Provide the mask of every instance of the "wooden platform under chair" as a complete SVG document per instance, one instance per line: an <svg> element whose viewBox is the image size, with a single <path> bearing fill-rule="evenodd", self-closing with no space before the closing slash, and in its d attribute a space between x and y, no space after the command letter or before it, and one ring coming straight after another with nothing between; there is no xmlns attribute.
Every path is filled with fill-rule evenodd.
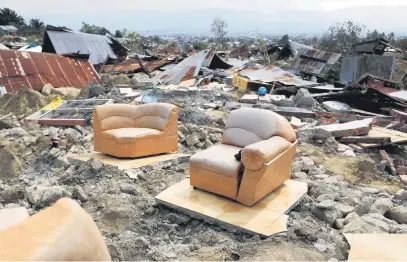
<svg viewBox="0 0 407 262"><path fill-rule="evenodd" d="M235 201L198 189L194 189L190 184L189 179L186 179L170 187L155 197L156 201L161 204L187 214L193 217L202 219L208 222L217 224L227 229L239 230L251 234L258 234L267 237L287 231L286 225L288 218L287 214L292 208L296 206L301 199L307 192L307 183L291 180L286 181L283 185L252 207L247 207Z"/></svg>
<svg viewBox="0 0 407 262"><path fill-rule="evenodd" d="M183 158L189 159L189 155L181 153L171 153L149 156L145 157L133 158L118 158L101 153L97 152L87 154L79 155L68 155L68 160L72 163L81 164L91 159L96 159L101 160L104 164L108 165L117 166L119 169L124 170L135 168L138 168L158 163L167 161L171 161L176 159Z"/></svg>

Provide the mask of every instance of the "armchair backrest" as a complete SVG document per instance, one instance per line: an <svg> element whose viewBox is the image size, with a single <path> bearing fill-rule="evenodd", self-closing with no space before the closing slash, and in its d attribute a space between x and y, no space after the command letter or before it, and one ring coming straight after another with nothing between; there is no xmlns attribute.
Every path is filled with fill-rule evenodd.
<svg viewBox="0 0 407 262"><path fill-rule="evenodd" d="M231 112L228 117L224 134L223 133L222 143L239 147L245 147L251 144L266 140L274 136L279 136L290 142L294 142L296 139L296 134L290 123L282 116L278 114L268 110L252 108L241 108Z"/></svg>
<svg viewBox="0 0 407 262"><path fill-rule="evenodd" d="M156 129L161 131L165 131L169 121L177 121L177 107L171 104L163 103L154 103L137 106L124 104L109 104L95 107L94 112L94 126L97 124L101 131L122 128L134 127L137 128L147 128ZM169 118L176 118L172 119Z"/></svg>

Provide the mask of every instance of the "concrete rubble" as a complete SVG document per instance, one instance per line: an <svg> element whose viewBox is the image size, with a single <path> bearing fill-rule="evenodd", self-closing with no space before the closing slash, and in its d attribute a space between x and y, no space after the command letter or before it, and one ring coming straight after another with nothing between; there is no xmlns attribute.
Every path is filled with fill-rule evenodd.
<svg viewBox="0 0 407 262"><path fill-rule="evenodd" d="M78 88L54 88L49 82L38 91L22 86L18 91L0 96L0 209L23 207L32 215L51 205L60 198L71 197L81 204L97 223L106 241L113 260L260 260L265 250L275 250L296 260L347 260L349 246L344 237L343 233L380 233L407 234L407 180L404 160L407 156L407 134L399 130L407 126L404 116L407 106L405 102L381 93L376 97L386 100L385 108L394 110L383 111L374 104L356 106L355 98L369 100L371 94L378 92L375 86L362 86L357 82L340 88L340 92L333 87L326 87L297 77L299 82L291 84L275 75L266 75L269 69L249 63L237 68L227 64L215 53L210 57L219 63L197 59L205 56L205 52L196 53L175 69L158 70L165 65L180 62L177 58L154 68L152 62L127 60L116 66L114 71L105 70L99 81ZM156 204L153 198L167 188L188 177L188 162L153 165L125 171L92 159L81 165L68 162L68 154L84 154L93 152L93 131L91 123L91 103L102 100L111 103L125 103L135 105L154 102L172 103L180 108L178 131L180 153L192 154L220 143L228 114L236 108L247 107L261 108L279 113L288 119L296 130L299 144L292 167L292 179L308 183L308 193L289 214L287 233L265 239L234 230L226 230L214 223L208 223ZM88 113L83 123L62 125L44 124L39 121L27 121L26 117L41 110L58 97L68 101L84 101ZM261 70L261 79L245 78L237 73L246 69ZM242 77L247 85L245 89L239 84L228 83L225 76ZM85 109L75 104L69 109L73 119ZM267 87L267 97L257 94L259 85ZM342 97L343 93L353 93L356 98ZM330 88L330 93L320 93L322 88ZM191 66L197 65L198 71L191 71ZM59 103L51 111L58 112Z"/></svg>

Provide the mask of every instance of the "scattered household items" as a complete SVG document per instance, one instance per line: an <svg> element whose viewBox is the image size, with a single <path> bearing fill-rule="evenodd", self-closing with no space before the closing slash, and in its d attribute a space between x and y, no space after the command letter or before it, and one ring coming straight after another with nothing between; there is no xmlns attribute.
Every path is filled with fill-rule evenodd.
<svg viewBox="0 0 407 262"><path fill-rule="evenodd" d="M52 54L32 52L26 52L10 50L0 50L0 59L6 66L0 67L0 85L5 87L8 93L17 93L21 85L40 92L45 84L51 84L54 88L71 86L72 87L81 88L92 82L101 83L100 77L96 72L91 63L86 59L70 58ZM11 65L19 65L17 68Z"/></svg>
<svg viewBox="0 0 407 262"><path fill-rule="evenodd" d="M180 153L168 153L157 155L142 157L135 159L120 159L101 153L88 153L90 154L78 155L68 155L68 160L72 163L78 164L78 165L82 164L91 159L101 160L104 164L108 165L117 166L119 169L124 170L136 168L140 168L146 166L152 165L153 164L170 162L174 161L178 161L182 162L186 159L189 159L189 155Z"/></svg>
<svg viewBox="0 0 407 262"><path fill-rule="evenodd" d="M153 155L178 151L178 108L174 105L163 103L153 103L144 105L136 106L124 104L116 104L104 105L95 107L93 115L94 147L95 151L107 154L115 157L130 158Z"/></svg>
<svg viewBox="0 0 407 262"><path fill-rule="evenodd" d="M103 237L91 216L75 201L67 198L64 198L59 200L52 206L0 232L0 245L2 249L0 253L0 260L19 261L47 260L58 261L102 261L111 260L108 250Z"/></svg>
<svg viewBox="0 0 407 262"><path fill-rule="evenodd" d="M78 125L82 126L89 125L91 120L92 120L93 110L96 106L101 105L112 103L114 101L107 99L98 99L76 100L63 101L62 99L57 100L30 116L25 119L25 121L38 123L42 125L53 125L58 126L69 125Z"/></svg>
<svg viewBox="0 0 407 262"><path fill-rule="evenodd" d="M267 110L248 108L242 108L231 112L228 117L225 130L223 134L222 143L193 155L190 160L190 181L192 186L233 199L247 206L252 206L280 186L291 177L291 165L297 146L295 131L284 117ZM235 155L241 153L241 161L235 159ZM240 169L244 166L244 171Z"/></svg>
<svg viewBox="0 0 407 262"><path fill-rule="evenodd" d="M62 55L72 54L74 56L82 55L80 56L88 55L90 62L94 65L99 65L104 64L107 62L113 61L120 57L126 57L128 50L112 37L109 35L103 35L80 33L47 25L43 41L43 53L52 53Z"/></svg>
<svg viewBox="0 0 407 262"><path fill-rule="evenodd" d="M189 178L182 181L170 187L155 197L156 202L192 216L200 218L209 222L218 224L221 227L231 230L231 229L250 234L258 234L265 237L269 237L287 231L287 222L288 218L287 214L300 200L307 192L307 183L290 180L285 181L279 188L264 198L255 205L251 207L247 207L235 201L200 190L194 189L190 184ZM223 182L219 181L217 186L221 187Z"/></svg>
<svg viewBox="0 0 407 262"><path fill-rule="evenodd" d="M375 234L344 234L346 239L350 246L350 250L348 258L348 261L405 261L407 258L407 251L405 248L405 244L407 240L407 234L383 234L377 233Z"/></svg>

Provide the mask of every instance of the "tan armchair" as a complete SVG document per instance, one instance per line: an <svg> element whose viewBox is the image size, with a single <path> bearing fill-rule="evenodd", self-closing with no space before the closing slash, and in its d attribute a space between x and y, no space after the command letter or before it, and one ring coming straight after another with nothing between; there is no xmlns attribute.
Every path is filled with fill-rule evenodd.
<svg viewBox="0 0 407 262"><path fill-rule="evenodd" d="M73 200L65 198L59 200L52 206L28 218L22 222L6 229L0 232L0 261L110 261L111 259L103 237L90 215Z"/></svg>
<svg viewBox="0 0 407 262"><path fill-rule="evenodd" d="M95 107L93 115L94 145L94 150L100 152L117 157L121 157L125 158L146 156L170 152L178 151L178 108L174 105L163 103L155 103L137 106L122 104L108 104Z"/></svg>
<svg viewBox="0 0 407 262"><path fill-rule="evenodd" d="M297 144L295 131L285 118L271 111L249 108L243 108L231 112L228 118L225 131L222 139L222 143L200 152L191 157L189 162L190 168L190 182L192 186L233 199L247 206L251 206L260 200L280 186L291 177L291 166ZM237 177L242 163L245 168L242 178ZM235 155L241 151L241 162L235 159Z"/></svg>

